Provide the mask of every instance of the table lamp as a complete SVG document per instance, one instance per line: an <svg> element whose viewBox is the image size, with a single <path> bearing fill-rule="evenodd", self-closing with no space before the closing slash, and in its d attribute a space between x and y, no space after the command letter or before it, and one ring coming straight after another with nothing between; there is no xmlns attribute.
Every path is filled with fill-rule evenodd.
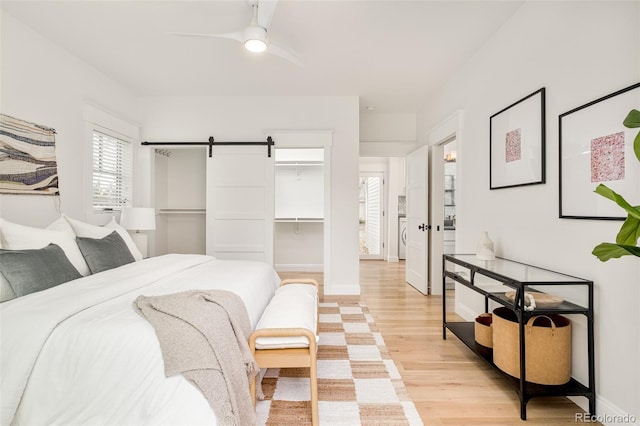
<svg viewBox="0 0 640 426"><path fill-rule="evenodd" d="M135 230L135 233L131 234L133 240L144 258L148 257L148 235L139 231L156 230L155 212L155 208L135 207L124 207L121 212L120 225L127 230Z"/></svg>

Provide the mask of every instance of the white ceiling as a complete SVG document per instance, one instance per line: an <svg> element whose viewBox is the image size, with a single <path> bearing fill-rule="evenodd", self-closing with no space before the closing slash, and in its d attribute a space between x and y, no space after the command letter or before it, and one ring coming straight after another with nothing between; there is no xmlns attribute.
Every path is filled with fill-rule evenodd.
<svg viewBox="0 0 640 426"><path fill-rule="evenodd" d="M430 92L442 85L524 2L516 1L345 0L279 0L269 32L270 39L293 49L304 62L303 69L274 55L258 55L247 52L236 41L214 38L186 38L169 35L168 32L214 33L239 31L249 24L251 9L247 0L174 1L88 1L50 0L44 1L2 0L2 9L136 93L142 95L245 95L254 96L293 95L332 96L359 95L361 108L372 104L377 112L409 113L418 111Z"/></svg>

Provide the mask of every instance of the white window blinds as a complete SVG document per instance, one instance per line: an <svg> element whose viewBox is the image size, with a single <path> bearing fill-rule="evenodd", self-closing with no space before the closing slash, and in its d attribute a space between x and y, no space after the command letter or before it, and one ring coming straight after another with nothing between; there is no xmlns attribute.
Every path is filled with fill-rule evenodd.
<svg viewBox="0 0 640 426"><path fill-rule="evenodd" d="M93 209L102 211L119 210L123 207L131 204L132 192L132 147L130 142L98 131L93 129L93 170L92 174L93 188Z"/></svg>

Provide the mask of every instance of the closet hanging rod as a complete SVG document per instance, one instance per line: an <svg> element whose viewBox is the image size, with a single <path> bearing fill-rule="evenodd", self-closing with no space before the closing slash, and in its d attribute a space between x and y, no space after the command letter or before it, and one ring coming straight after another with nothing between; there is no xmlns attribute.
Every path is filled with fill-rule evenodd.
<svg viewBox="0 0 640 426"><path fill-rule="evenodd" d="M268 157L271 157L271 147L276 145L271 136L268 136L266 141L262 141L242 142L237 141L223 142L215 141L213 137L209 137L209 142L149 142L147 141L141 142L141 145L200 145L209 146L209 158L213 157L212 156L212 149L214 145L248 145L267 146L267 153Z"/></svg>

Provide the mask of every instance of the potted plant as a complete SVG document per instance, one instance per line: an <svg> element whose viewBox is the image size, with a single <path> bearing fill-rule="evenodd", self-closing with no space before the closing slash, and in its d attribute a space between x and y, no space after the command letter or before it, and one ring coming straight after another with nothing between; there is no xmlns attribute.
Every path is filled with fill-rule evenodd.
<svg viewBox="0 0 640 426"><path fill-rule="evenodd" d="M623 197L612 190L605 185L601 184L595 190L596 193L609 199L617 204L627 212L627 217L616 237L616 243L610 243L604 242L598 245L593 249L592 254L604 262L610 259L630 255L640 257L640 248L637 244L640 237L640 206L631 206ZM628 128L640 128L640 111L633 109L627 116L623 122L624 126ZM634 152L636 157L640 162L640 131L634 139Z"/></svg>

